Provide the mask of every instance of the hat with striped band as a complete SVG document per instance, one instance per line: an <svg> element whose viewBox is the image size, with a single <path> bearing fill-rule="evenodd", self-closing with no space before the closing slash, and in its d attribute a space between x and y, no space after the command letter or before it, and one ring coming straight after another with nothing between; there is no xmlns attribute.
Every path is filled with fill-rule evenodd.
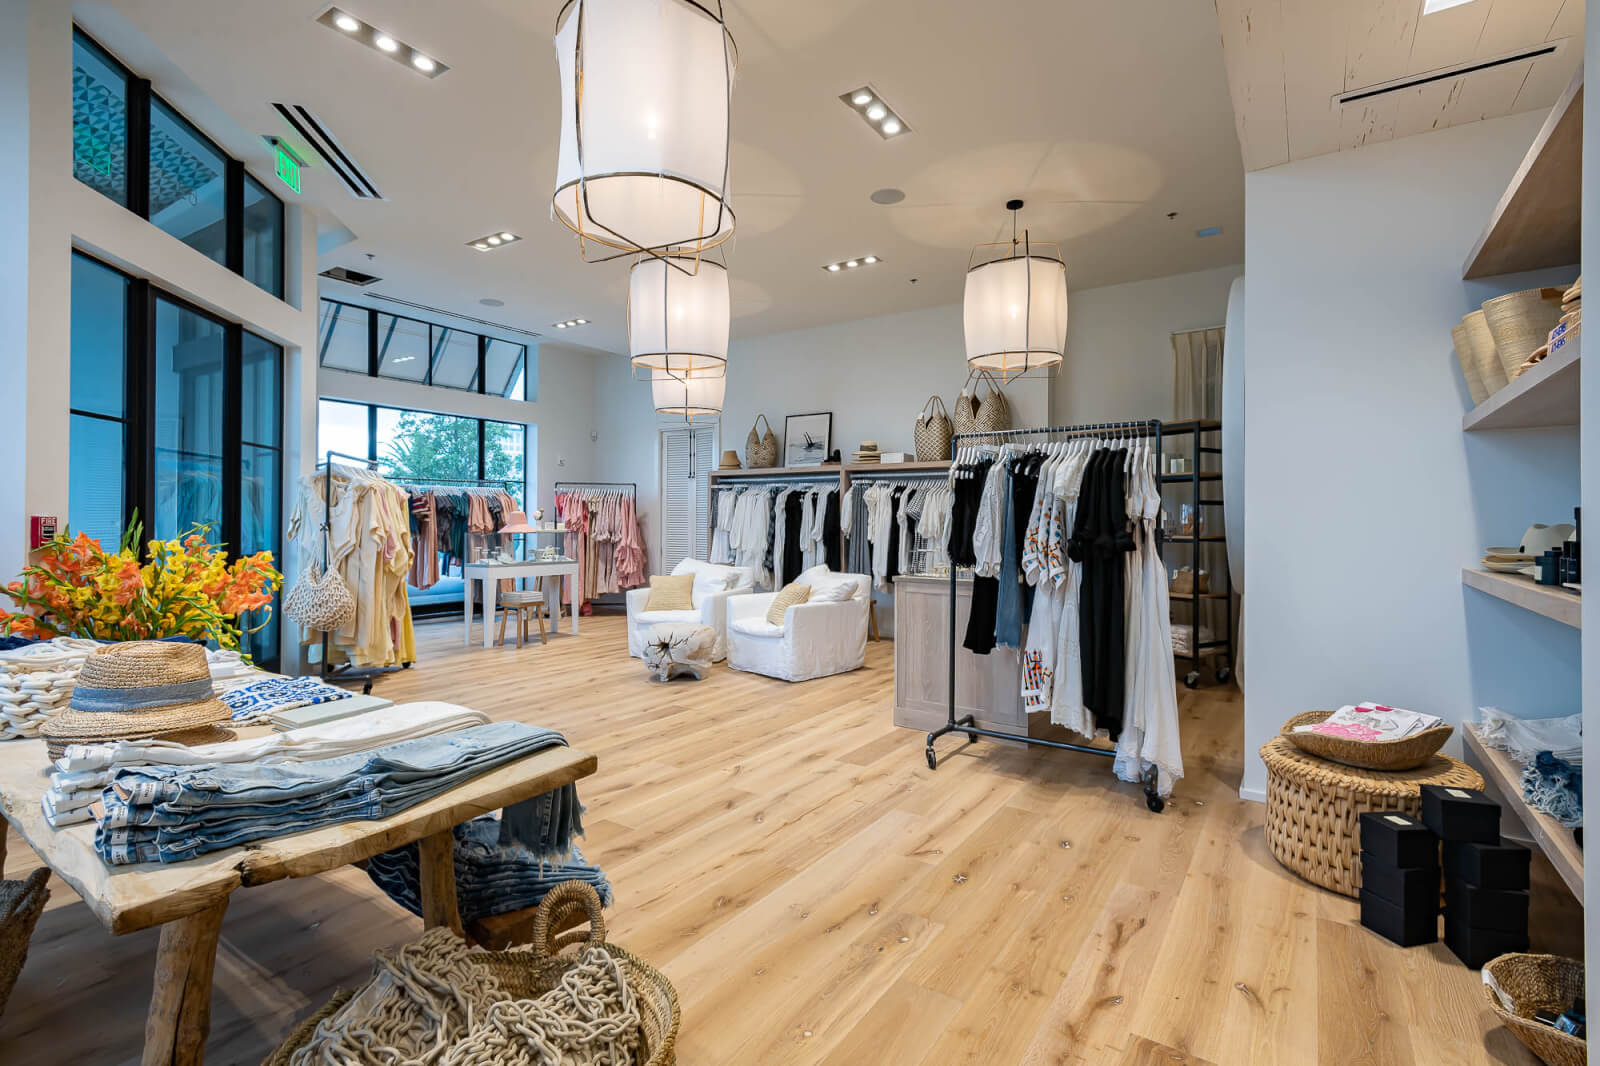
<svg viewBox="0 0 1600 1066"><path fill-rule="evenodd" d="M215 696L205 648L198 644L156 641L138 641L108 645L90 656L81 667L68 709L49 719L39 730L48 742L55 744L137 739L198 730L231 719L227 707Z"/></svg>

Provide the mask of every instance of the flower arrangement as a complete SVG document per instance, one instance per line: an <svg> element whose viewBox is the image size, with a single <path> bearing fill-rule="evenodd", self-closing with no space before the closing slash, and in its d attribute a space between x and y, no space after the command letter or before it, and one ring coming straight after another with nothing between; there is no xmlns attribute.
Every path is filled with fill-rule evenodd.
<svg viewBox="0 0 1600 1066"><path fill-rule="evenodd" d="M269 615L273 593L283 582L269 551L228 562L227 552L205 540L210 528L198 525L182 538L148 541L149 562L141 566L135 548L143 528L136 518L124 535L118 552L109 552L85 533L62 532L38 550L38 562L25 568L16 580L0 591L20 609L13 613L0 608L0 635L46 638L67 635L114 641L182 636L238 650L243 632L237 620L242 612L265 608Z"/></svg>

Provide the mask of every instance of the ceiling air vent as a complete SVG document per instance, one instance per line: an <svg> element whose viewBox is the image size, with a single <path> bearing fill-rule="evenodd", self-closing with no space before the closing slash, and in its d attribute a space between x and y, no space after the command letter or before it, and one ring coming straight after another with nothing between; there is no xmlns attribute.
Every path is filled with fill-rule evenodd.
<svg viewBox="0 0 1600 1066"><path fill-rule="evenodd" d="M319 276L361 287L369 286L381 280L380 277L343 267L334 267L320 272Z"/></svg>
<svg viewBox="0 0 1600 1066"><path fill-rule="evenodd" d="M363 199L384 199L371 180L310 110L302 105L275 103L271 104L276 109L307 148L318 156L338 177L355 197Z"/></svg>
<svg viewBox="0 0 1600 1066"><path fill-rule="evenodd" d="M1488 59L1469 61L1422 74L1410 76L1353 90L1338 95L1333 98L1334 105L1342 106L1365 101L1381 96L1416 88L1436 82L1454 79L1482 71L1517 63L1529 62L1563 52L1569 38L1562 39Z"/></svg>

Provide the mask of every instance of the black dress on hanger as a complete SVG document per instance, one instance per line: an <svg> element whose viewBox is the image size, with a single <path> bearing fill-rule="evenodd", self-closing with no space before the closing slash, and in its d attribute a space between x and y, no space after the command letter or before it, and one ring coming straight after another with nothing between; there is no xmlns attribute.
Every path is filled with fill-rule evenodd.
<svg viewBox="0 0 1600 1066"><path fill-rule="evenodd" d="M843 571L841 540L840 501L838 491L827 492L822 527L826 563L830 571L837 573Z"/></svg>
<svg viewBox="0 0 1600 1066"><path fill-rule="evenodd" d="M1068 556L1083 565L1079 610L1084 705L1094 717L1096 727L1106 729L1114 741L1121 735L1125 692L1125 554L1135 547L1127 526L1124 465L1126 449L1101 449L1089 461L1072 536L1068 545Z"/></svg>

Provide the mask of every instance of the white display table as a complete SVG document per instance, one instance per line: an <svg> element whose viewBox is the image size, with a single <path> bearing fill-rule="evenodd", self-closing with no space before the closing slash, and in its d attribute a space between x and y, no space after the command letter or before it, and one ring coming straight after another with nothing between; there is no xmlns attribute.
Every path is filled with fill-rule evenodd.
<svg viewBox="0 0 1600 1066"><path fill-rule="evenodd" d="M559 618L560 577L573 578L568 584L568 600L571 634L578 635L577 583L580 579L578 563L570 558L554 561L527 561L511 563L470 563L463 567L464 644L471 644L474 582L480 582L483 588L484 622L483 646L488 648L493 646L493 623L495 618L499 579L551 577L558 579L544 585L548 613L553 625Z"/></svg>

